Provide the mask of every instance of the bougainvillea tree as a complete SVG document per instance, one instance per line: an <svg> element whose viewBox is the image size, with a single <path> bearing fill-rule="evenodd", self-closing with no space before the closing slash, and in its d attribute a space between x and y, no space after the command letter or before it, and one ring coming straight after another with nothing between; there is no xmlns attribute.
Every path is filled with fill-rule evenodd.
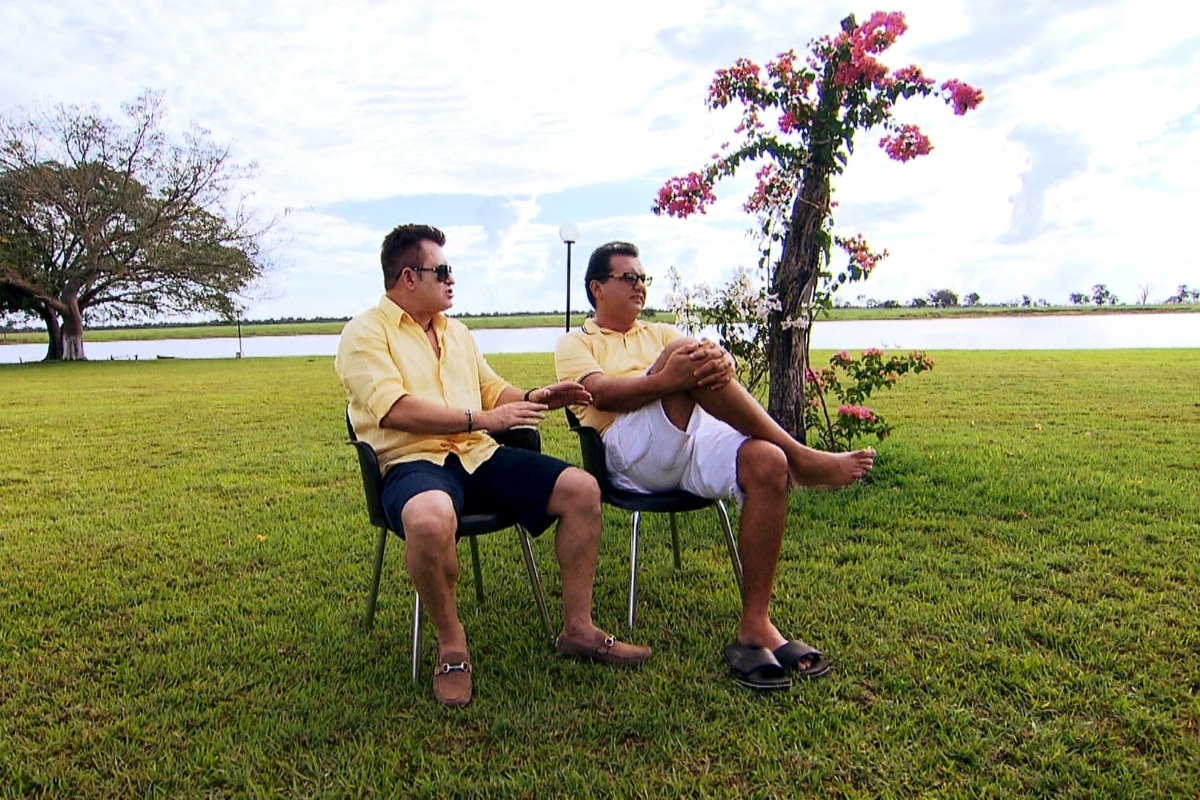
<svg viewBox="0 0 1200 800"><path fill-rule="evenodd" d="M897 121L892 112L899 99L941 96L959 116L979 105L983 93L956 78L938 84L915 65L892 70L877 58L907 29L902 13L875 12L861 25L851 16L842 21L840 33L815 40L806 59L799 59L793 51L782 53L763 68L746 58L716 73L706 100L712 110L740 102L743 112L735 133L742 137L738 144L725 143L702 170L670 179L659 192L653 212L683 218L705 211L716 199L714 187L720 179L734 175L743 165L758 164L757 183L743 207L758 219L763 263L773 307L768 316L769 412L787 431L804 441L805 375L809 373L808 353L812 324L818 312L832 304L832 292L846 282L865 279L887 253L873 250L862 235L840 236L832 232L831 179L846 166L857 132L882 128L881 146L891 158L902 162L929 153L933 146L917 126ZM832 268L834 245L847 255L846 267L836 271Z"/></svg>

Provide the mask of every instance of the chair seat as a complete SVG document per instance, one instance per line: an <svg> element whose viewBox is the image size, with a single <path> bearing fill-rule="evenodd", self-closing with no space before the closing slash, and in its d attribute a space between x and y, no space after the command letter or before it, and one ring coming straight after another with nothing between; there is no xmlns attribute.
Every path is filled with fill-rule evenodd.
<svg viewBox="0 0 1200 800"><path fill-rule="evenodd" d="M518 521L498 514L472 514L460 517L459 524L456 534L456 538L460 539L464 537L474 536L497 532L516 525Z"/></svg>
<svg viewBox="0 0 1200 800"><path fill-rule="evenodd" d="M602 499L604 502L627 511L636 511L652 513L663 513L686 512L704 509L713 505L715 501L692 494L682 490L672 490L647 494L619 488L610 485L603 493Z"/></svg>

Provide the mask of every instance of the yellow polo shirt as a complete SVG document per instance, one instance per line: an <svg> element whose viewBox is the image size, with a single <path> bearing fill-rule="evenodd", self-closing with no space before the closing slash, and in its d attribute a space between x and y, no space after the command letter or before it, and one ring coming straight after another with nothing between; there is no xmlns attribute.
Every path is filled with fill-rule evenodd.
<svg viewBox="0 0 1200 800"><path fill-rule="evenodd" d="M581 328L565 334L558 339L555 352L555 361L558 380L582 381L586 376L600 372L612 377L621 377L644 374L670 342L683 337L683 333L672 325L665 323L648 323L638 320L632 329L623 333L598 326L593 319L587 319ZM603 433L617 417L615 412L602 411L592 406L572 406L571 409L583 425L592 427Z"/></svg>
<svg viewBox="0 0 1200 800"><path fill-rule="evenodd" d="M399 398L409 395L452 409L491 410L508 384L487 364L465 324L439 313L432 322L442 351L439 359L419 324L385 295L377 306L358 315L343 327L334 367L348 394L350 420L357 437L374 447L384 474L395 463L425 459L442 465L449 454L456 453L467 471L472 472L495 452L498 446L492 438L481 432L440 435L415 434L382 427L378 424Z"/></svg>

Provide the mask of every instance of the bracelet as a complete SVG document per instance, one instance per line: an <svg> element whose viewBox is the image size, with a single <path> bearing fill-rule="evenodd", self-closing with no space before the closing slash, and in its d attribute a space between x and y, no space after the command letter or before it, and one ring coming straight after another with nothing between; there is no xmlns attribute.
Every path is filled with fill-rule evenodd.
<svg viewBox="0 0 1200 800"><path fill-rule="evenodd" d="M472 411L468 409L465 411L467 422L467 433L469 434L473 432L473 424Z"/></svg>
<svg viewBox="0 0 1200 800"><path fill-rule="evenodd" d="M524 402L531 402L531 395L534 390L530 389L525 392L523 398Z"/></svg>

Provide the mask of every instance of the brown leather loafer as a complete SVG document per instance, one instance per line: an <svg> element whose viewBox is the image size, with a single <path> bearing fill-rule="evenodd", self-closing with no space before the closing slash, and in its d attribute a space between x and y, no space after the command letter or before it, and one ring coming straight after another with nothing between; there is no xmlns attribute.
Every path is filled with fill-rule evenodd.
<svg viewBox="0 0 1200 800"><path fill-rule="evenodd" d="M433 692L438 701L444 705L452 707L460 707L469 704L472 698L472 688L471 667L468 654L459 652L439 654L438 664L433 677Z"/></svg>
<svg viewBox="0 0 1200 800"><path fill-rule="evenodd" d="M633 667L644 663L651 655L652 651L650 647L629 644L619 641L613 636L598 630L592 642L571 640L562 635L555 639L555 649L557 653L592 660L611 665Z"/></svg>

